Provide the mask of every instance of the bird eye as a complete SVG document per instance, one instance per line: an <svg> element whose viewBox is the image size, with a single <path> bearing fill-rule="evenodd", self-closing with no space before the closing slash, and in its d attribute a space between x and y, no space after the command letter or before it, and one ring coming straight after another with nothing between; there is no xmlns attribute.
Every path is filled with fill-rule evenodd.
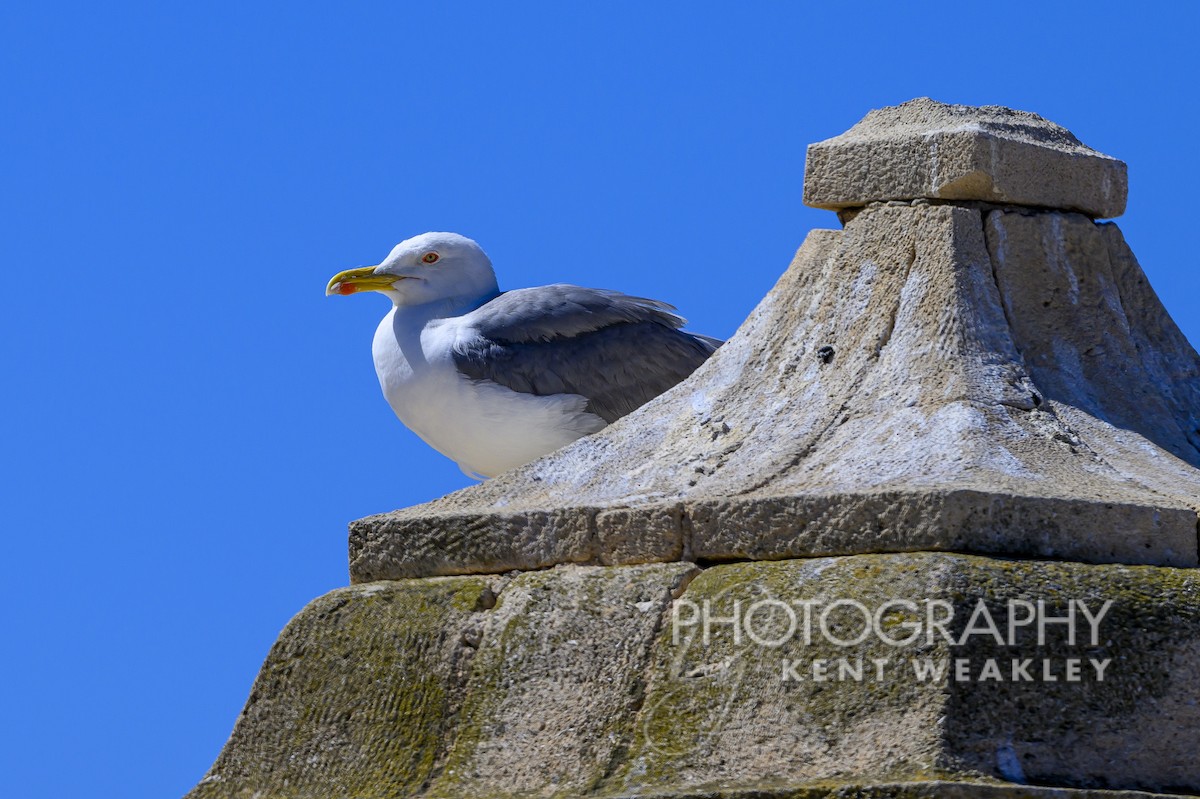
<svg viewBox="0 0 1200 799"><path fill-rule="evenodd" d="M432 251L427 253L422 257L422 261L427 264L432 264L438 261L440 257L438 253Z"/></svg>

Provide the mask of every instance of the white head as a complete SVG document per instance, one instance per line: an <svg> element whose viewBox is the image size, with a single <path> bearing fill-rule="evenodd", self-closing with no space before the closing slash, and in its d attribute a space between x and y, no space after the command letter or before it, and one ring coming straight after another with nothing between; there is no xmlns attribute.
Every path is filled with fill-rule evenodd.
<svg viewBox="0 0 1200 799"><path fill-rule="evenodd" d="M430 232L406 240L397 245L379 265L348 270L335 275L328 283L326 294L350 294L362 291L376 291L388 295L396 306L416 305L451 299L474 299L498 293L498 286L490 260L475 241L454 233Z"/></svg>

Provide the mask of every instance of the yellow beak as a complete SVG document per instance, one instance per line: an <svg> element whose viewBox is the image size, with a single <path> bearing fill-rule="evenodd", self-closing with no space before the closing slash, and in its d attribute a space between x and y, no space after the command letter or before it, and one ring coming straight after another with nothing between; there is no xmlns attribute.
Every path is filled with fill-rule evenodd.
<svg viewBox="0 0 1200 799"><path fill-rule="evenodd" d="M387 274L379 275L374 273L375 267L369 266L344 271L337 274L329 281L326 290L326 296L337 294L346 295L366 291L381 291L391 289L394 283L402 278L400 276Z"/></svg>

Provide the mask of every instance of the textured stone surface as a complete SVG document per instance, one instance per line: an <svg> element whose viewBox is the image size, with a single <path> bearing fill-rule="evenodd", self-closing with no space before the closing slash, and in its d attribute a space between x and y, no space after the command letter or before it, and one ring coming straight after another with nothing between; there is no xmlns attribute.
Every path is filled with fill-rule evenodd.
<svg viewBox="0 0 1200 799"><path fill-rule="evenodd" d="M1043 395L1074 423L1089 425L1086 416L1118 429L1136 432L1184 462L1200 465L1200 359L1159 303L1116 225L1097 225L1077 214L1029 214L992 211L986 216L986 238L1015 342ZM1166 493L1188 486L1187 474L1167 465L1178 461L1152 459L1149 464L1169 469L1152 487ZM1175 494L1195 501L1198 492L1193 487ZM1109 453L1109 462L1130 460Z"/></svg>
<svg viewBox="0 0 1200 799"><path fill-rule="evenodd" d="M602 781L621 747L634 735L632 723L651 646L663 620L665 608L695 570L690 564L660 564L617 569L585 568L526 573L507 585L491 617L472 667L471 685L452 752L431 794L449 797L524 794L541 795L549 789L566 794L584 794Z"/></svg>
<svg viewBox="0 0 1200 799"><path fill-rule="evenodd" d="M911 783L830 783L823 785L779 790L744 788L706 790L701 793L686 793L674 792L641 795L651 799L1151 799L1155 797L1175 797L1184 795L1096 789L1071 789L1017 785L1000 785L979 781L953 781L931 780Z"/></svg>
<svg viewBox="0 0 1200 799"><path fill-rule="evenodd" d="M357 581L439 575L448 575L536 569L563 563L594 563L616 565L679 560L684 552L679 512L673 508L655 508L631 518L629 510L575 507L563 511L476 514L448 512L406 518L399 516L372 517L350 523L350 554L352 578Z"/></svg>
<svg viewBox="0 0 1200 799"><path fill-rule="evenodd" d="M1200 501L1200 360L1162 308L1115 226L1068 214L993 211L918 203L871 206L838 231L813 231L780 281L732 338L688 380L609 428L520 469L422 506L361 520L352 527L351 574L354 580L541 567L553 562L628 563L685 558L712 560L932 549L1112 562L1195 565Z"/></svg>
<svg viewBox="0 0 1200 799"><path fill-rule="evenodd" d="M709 601L712 618L732 618L736 601L745 620L756 601L815 601L812 641L806 643L801 627L787 639L788 621L771 607L743 625L737 642L730 624L713 625L707 646L699 624L685 624L677 642L671 624L660 634L635 743L613 783L620 794L637 795L649 789L700 792L714 787L756 782L776 789L817 779L850 781L865 774L883 782L973 775L1020 782L1195 791L1200 784L1200 763L1192 755L1200 730L1200 576L1193 570L1002 561L967 556L918 554L733 564L708 569L690 584L682 599L701 606ZM957 646L922 632L912 646L895 647L871 635L859 645L837 646L820 634L819 612L831 602L850 599L874 610L890 599L911 599L918 610L887 615L892 637L901 641L910 631L899 622L926 619L925 600L942 600L955 608L949 631L959 640L981 598L1007 638L1007 600L1045 601L1051 615L1066 616L1069 600L1085 601L1096 616L1106 599L1114 602L1099 622L1095 645L1081 611L1075 644L1069 644L1065 626L1048 626L1044 645L1038 646L1034 629L1016 628L1015 646L999 645L987 634L974 634ZM940 679L916 680L911 660L951 662L968 659L972 681L956 682L952 665ZM810 667L816 661L858 663L861 657L864 678L816 680ZM1066 682L1063 669L1068 658L1110 660L1102 682L1085 673L1079 682ZM852 610L828 616L837 636L853 640L862 626ZM1034 681L1010 681L1012 659L1028 660ZM1000 665L1004 680L977 679L990 658ZM792 662L802 681L782 679L785 662ZM1056 682L1039 680L1045 659ZM871 668L874 659L887 661L881 672ZM677 615L690 622L692 610Z"/></svg>
<svg viewBox="0 0 1200 799"><path fill-rule="evenodd" d="M266 661L233 735L211 771L190 796L271 799L416 796L905 797L1107 796L1116 794L1030 787L1040 785L1189 792L1200 790L1200 762L1193 756L1200 729L1200 573L1193 569L997 560L953 554L911 553L727 564L699 571L689 563L607 568L570 566L508 578L442 578L376 583L336 591L312 603L288 627ZM905 623L927 619L926 601L942 601L947 633L895 646L873 635L845 647L825 638L819 621L827 605L850 599L875 612L888 599L914 602L880 614L881 629L900 642L911 633ZM1020 627L1010 647L979 631L962 639L981 598L1006 636L1008 600L1044 601L1050 614L1065 617L1071 600L1086 601L1095 616L1109 599L1094 644L1081 614L1075 642L1052 624L1040 646L1033 626ZM910 661L966 658L976 678L986 660L1030 659L1033 676L1048 659L1060 681L955 681L951 666L938 677L916 679ZM751 610L762 599L790 604L815 601L811 639L770 608ZM1108 658L1104 680L1064 681L1067 658ZM815 680L811 664L826 659L831 674L861 658L867 679ZM853 641L863 628L853 612L827 616L833 635ZM707 643L697 611L707 603L712 621ZM737 640L728 621L737 601L742 622ZM882 679L872 679L872 658L887 659ZM783 680L785 658L803 679Z"/></svg>
<svg viewBox="0 0 1200 799"><path fill-rule="evenodd" d="M453 722L465 690L467 668L484 621L483 611L494 603L494 578L450 578L375 584L336 590L312 602L289 623L268 655L229 740L207 776L188 795L190 799L225 799L229 797L390 797L421 792L452 740Z"/></svg>
<svg viewBox="0 0 1200 799"><path fill-rule="evenodd" d="M1124 213L1127 193L1126 164L1082 145L1069 131L1037 115L997 106L976 107L944 104L925 98L871 112L843 135L808 146L804 191L805 204L834 209L865 206L877 201L918 199L971 200L1078 211L1093 217L1112 218Z"/></svg>

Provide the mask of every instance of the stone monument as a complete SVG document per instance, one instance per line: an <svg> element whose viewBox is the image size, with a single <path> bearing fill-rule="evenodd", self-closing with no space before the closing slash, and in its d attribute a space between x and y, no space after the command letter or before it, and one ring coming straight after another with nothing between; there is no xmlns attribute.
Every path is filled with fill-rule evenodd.
<svg viewBox="0 0 1200 799"><path fill-rule="evenodd" d="M1200 793L1200 358L1168 316L1114 223L1126 203L1126 168L1038 115L997 107L967 108L921 99L871 113L843 135L808 147L805 202L837 211L843 230L812 230L784 275L733 337L687 381L607 429L514 471L424 505L360 520L350 530L350 586L315 600L288 625L269 655L226 747L190 797L897 797L1095 797Z"/></svg>

